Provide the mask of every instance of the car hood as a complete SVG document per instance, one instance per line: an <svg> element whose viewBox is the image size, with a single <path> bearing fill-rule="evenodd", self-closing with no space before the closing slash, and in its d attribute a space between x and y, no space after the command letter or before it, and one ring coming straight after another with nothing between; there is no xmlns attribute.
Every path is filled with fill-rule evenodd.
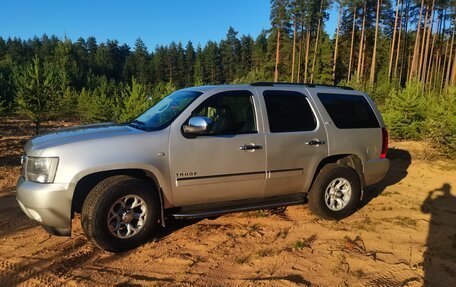
<svg viewBox="0 0 456 287"><path fill-rule="evenodd" d="M145 132L129 126L109 123L102 124L88 125L54 131L40 135L34 137L27 142L24 149L27 154L33 151L41 151L45 149L62 145L85 141L105 138L109 138L117 136L122 136L132 134L144 133Z"/></svg>

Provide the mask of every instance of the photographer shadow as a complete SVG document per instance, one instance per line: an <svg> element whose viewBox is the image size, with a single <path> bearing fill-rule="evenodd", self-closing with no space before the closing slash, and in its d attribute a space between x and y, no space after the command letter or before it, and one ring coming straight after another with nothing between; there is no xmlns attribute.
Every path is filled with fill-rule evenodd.
<svg viewBox="0 0 456 287"><path fill-rule="evenodd" d="M421 207L421 211L426 214L430 214L429 230L426 245L426 250L423 255L424 259L423 263L424 273L424 286L454 286L456 279L456 196L451 194L451 185L445 182L440 188L430 191L427 197Z"/></svg>

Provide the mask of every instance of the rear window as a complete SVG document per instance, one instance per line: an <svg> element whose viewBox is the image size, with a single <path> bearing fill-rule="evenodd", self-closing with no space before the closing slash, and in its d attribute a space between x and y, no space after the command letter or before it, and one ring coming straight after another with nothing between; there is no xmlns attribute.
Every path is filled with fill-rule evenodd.
<svg viewBox="0 0 456 287"><path fill-rule="evenodd" d="M379 128L379 123L370 105L364 96L356 95L322 93L318 93L318 97L323 104L337 128L344 129L369 128Z"/></svg>

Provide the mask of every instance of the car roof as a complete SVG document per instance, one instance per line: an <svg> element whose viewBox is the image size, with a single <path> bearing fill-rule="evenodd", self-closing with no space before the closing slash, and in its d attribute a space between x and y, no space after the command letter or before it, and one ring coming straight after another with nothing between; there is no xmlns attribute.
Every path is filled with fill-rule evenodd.
<svg viewBox="0 0 456 287"><path fill-rule="evenodd" d="M257 82L249 84L231 85L226 84L218 85L208 85L192 87L186 88L182 90L206 92L215 89L219 90L228 89L226 90L241 89L248 89L252 87L275 88L289 88L290 90L303 89L308 89L309 91L313 91L322 89L327 90L336 90L348 92L351 91L358 93L360 93L350 87L330 85L318 84L293 83L286 83L264 82Z"/></svg>

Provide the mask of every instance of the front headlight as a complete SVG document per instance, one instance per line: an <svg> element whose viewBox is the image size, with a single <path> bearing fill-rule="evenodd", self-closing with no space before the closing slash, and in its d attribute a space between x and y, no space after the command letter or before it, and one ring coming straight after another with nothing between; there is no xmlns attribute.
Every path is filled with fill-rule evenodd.
<svg viewBox="0 0 456 287"><path fill-rule="evenodd" d="M43 183L52 183L54 180L58 164L59 158L57 157L26 157L24 164L25 166L25 178L30 181L34 182Z"/></svg>

